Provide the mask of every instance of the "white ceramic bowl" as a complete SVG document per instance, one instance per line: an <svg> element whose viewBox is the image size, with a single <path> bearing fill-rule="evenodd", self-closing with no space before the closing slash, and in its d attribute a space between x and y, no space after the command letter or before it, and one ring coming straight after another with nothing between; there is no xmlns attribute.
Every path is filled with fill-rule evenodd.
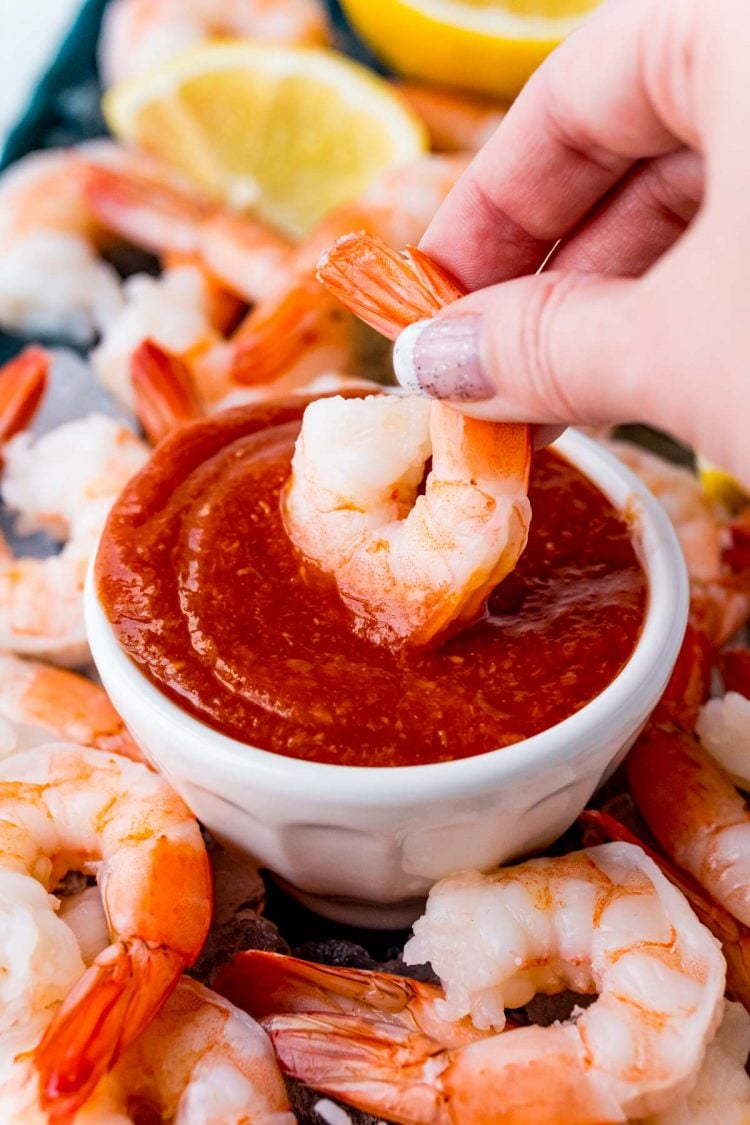
<svg viewBox="0 0 750 1125"><path fill-rule="evenodd" d="M378 928L411 924L429 888L440 877L466 867L485 869L548 845L571 825L593 793L624 756L663 691L677 656L687 620L688 584L682 553L664 511L634 476L600 446L579 433L567 431L556 447L591 478L611 501L633 517L650 588L643 632L629 662L605 691L572 717L519 744L456 762L398 768L354 768L289 759L237 742L200 723L155 688L122 650L99 603L91 573L86 594L87 626L92 652L103 683L137 742L219 841L251 853L305 903L334 919Z"/></svg>

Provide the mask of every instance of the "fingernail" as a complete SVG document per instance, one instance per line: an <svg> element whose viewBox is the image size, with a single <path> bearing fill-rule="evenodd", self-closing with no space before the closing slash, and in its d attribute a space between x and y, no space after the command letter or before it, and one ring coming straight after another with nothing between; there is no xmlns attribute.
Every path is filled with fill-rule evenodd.
<svg viewBox="0 0 750 1125"><path fill-rule="evenodd" d="M425 394L435 398L463 401L480 401L492 398L496 391L485 374L481 358L481 338L483 317L479 314L466 314L419 321L405 329L397 339L394 352L394 370L400 385L408 391Z"/></svg>

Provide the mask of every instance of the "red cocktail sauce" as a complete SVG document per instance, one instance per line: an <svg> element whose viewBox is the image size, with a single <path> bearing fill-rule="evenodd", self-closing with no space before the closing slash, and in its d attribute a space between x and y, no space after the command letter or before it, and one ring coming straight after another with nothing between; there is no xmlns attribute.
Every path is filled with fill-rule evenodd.
<svg viewBox="0 0 750 1125"><path fill-rule="evenodd" d="M640 634L646 599L646 581L626 522L593 485L561 457L546 451L535 457L530 492L533 515L528 546L515 572L496 589L481 620L432 649L391 651L358 636L334 583L300 558L285 533L280 513L279 493L289 474L293 446L307 400L296 398L233 410L185 428L161 444L144 470L131 482L111 514L97 557L96 574L101 600L122 647L156 686L198 719L231 737L285 756L356 766L416 765L473 756L522 740L570 716L605 688L628 660Z"/></svg>

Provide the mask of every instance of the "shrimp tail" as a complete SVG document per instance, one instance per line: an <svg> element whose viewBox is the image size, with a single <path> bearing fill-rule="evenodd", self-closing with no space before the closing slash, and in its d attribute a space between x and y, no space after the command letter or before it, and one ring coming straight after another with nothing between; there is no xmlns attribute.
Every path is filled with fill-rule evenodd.
<svg viewBox="0 0 750 1125"><path fill-rule="evenodd" d="M700 921L707 927L722 944L722 950L727 963L727 978L728 992L750 1012L750 930L710 897L689 873L652 848L615 817L604 811L587 809L579 818L584 824L594 828L603 839L638 845L658 865L662 872L686 897Z"/></svg>
<svg viewBox="0 0 750 1125"><path fill-rule="evenodd" d="M168 250L188 253L197 249L196 233L214 210L212 205L190 193L181 191L173 185L160 184L157 179L129 169L125 172L101 166L88 165L84 182L84 196L92 213L103 227L125 239L156 253Z"/></svg>
<svg viewBox="0 0 750 1125"><path fill-rule="evenodd" d="M423 1034L409 1031L385 1022L363 1019L357 1016L310 1013L269 1017L261 1022L272 1042L282 1071L323 1093L341 1098L366 1112L408 1125L447 1125L449 1119L445 1098L435 1084L436 1077L445 1066L439 1058L444 1053L441 1045Z"/></svg>
<svg viewBox="0 0 750 1125"><path fill-rule="evenodd" d="M440 988L395 975L343 967L334 967L313 963L276 953L251 950L236 955L232 962L220 970L215 983L217 990L235 1004L257 1019L279 1012L358 1012L372 1015L377 1011L395 1017L403 1013L416 993L427 1001L442 998Z"/></svg>
<svg viewBox="0 0 750 1125"><path fill-rule="evenodd" d="M0 440L7 441L15 434L27 428L35 414L45 393L50 359L48 353L40 346L29 346L0 369Z"/></svg>
<svg viewBox="0 0 750 1125"><path fill-rule="evenodd" d="M315 279L302 278L285 293L254 309L239 327L232 341L231 380L237 384L254 386L272 383L302 359L306 352L311 352L322 344L336 349L345 345L347 337L347 316L338 301L332 300ZM333 354L332 366L337 367Z"/></svg>
<svg viewBox="0 0 750 1125"><path fill-rule="evenodd" d="M259 1020L278 1014L346 1015L388 1024L409 1031L424 1033L431 1040L445 1048L458 1048L485 1037L487 1033L476 1029L469 1019L444 1020L438 1014L436 1003L445 997L439 986L398 975L371 970L317 964L281 954L252 950L237 955L229 965L220 970L214 986L233 1003Z"/></svg>
<svg viewBox="0 0 750 1125"><path fill-rule="evenodd" d="M322 255L318 263L317 277L346 307L378 332L393 340L409 325L419 320L433 317L445 306L461 298L465 293L448 273L415 247L407 247L401 252L396 251L374 236L361 232L344 236Z"/></svg>
<svg viewBox="0 0 750 1125"><path fill-rule="evenodd" d="M136 413L150 441L155 444L181 425L201 418L203 412L194 390L190 370L181 359L168 353L152 341L148 340L140 345L133 354L131 361L131 379L134 395Z"/></svg>
<svg viewBox="0 0 750 1125"><path fill-rule="evenodd" d="M57 1011L35 1051L34 1060L39 1074L41 1103L55 1125L71 1120L87 1099L100 1079L114 1064L125 1048L139 1036L175 988L184 967L184 958L172 950L136 938L112 944L97 957Z"/></svg>

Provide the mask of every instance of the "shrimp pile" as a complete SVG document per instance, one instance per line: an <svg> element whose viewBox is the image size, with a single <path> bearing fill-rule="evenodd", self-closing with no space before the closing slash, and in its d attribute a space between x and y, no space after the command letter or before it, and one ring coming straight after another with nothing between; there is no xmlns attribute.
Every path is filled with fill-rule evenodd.
<svg viewBox="0 0 750 1125"><path fill-rule="evenodd" d="M165 782L143 766L108 753L61 743L45 743L28 752L11 754L0 768L0 1117L32 1125L67 1119L91 1125L148 1119L222 1125L294 1125L286 1093L268 1038L257 1023L215 993L180 974L197 957L208 929L211 910L210 866L196 822ZM50 892L70 866L95 872L100 885L65 899L58 914ZM41 679L41 669L33 666L27 678ZM72 674L51 669L53 678Z"/></svg>
<svg viewBox="0 0 750 1125"><path fill-rule="evenodd" d="M136 762L71 744L59 743L13 755L0 764L0 873L25 883L43 914L42 925L50 926L54 915L51 899L39 891L52 891L71 866L97 874L111 941L66 993L33 1052L41 1105L55 1115L76 1112L130 1041L134 1041L173 990L183 969L192 963L200 951L210 923L211 886L207 855L194 817L163 779ZM39 1001L25 995L22 987L9 1011L12 1024L22 1022L22 1004L38 1011Z"/></svg>
<svg viewBox="0 0 750 1125"><path fill-rule="evenodd" d="M472 156L501 123L506 108L458 93L399 81L401 95L428 126L433 152L385 172L296 244L243 210L246 199L222 207L144 154L107 141L29 155L0 177L0 330L67 341L87 351L96 376L146 433L101 413L79 418L40 435L30 429L47 390L50 354L32 344L0 372L0 496L21 534L43 531L61 545L51 558L17 557L0 538L0 1120L27 1125L168 1122L190 1125L292 1125L295 1119L281 1072L386 1121L425 1125L587 1125L628 1120L650 1125L750 1122L750 817L741 790L750 787L750 653L722 648L750 618L750 564L738 563L729 515L709 501L694 475L620 442L609 446L650 487L670 515L687 559L692 595L689 631L669 687L622 768L616 801L584 813L582 849L489 872L459 872L436 884L403 954L407 965L429 964L439 983L250 950L228 960L216 934L262 908L263 887L255 867L235 897L219 892L214 918L211 866L201 830L186 805L144 758L102 688L73 669L89 660L82 608L83 581L111 506L156 443L176 427L225 407L298 392L321 396L306 409L282 503L283 521L303 563L332 577L359 633L408 657L409 647L437 642L480 617L490 592L516 565L529 532L530 428L474 420L437 401L382 391L391 343L409 323L435 315L464 293L447 273L414 247ZM133 76L206 39L246 37L302 45L327 43L331 33L320 0L111 0L104 19L98 57L105 86ZM587 999L550 1026L528 1025L516 1009L567 990ZM71 871L97 884L61 900L55 892ZM123 278L117 268L135 248L145 272ZM353 384L368 392L355 398L334 394Z"/></svg>
<svg viewBox="0 0 750 1125"><path fill-rule="evenodd" d="M488 875L468 871L438 882L405 950L407 963L430 962L440 978L445 996L434 1003L435 1021L413 1020L414 1012L362 977L355 993L349 974L312 979L316 994L298 1004L292 984L301 974L294 966L284 987L284 966L271 973L270 996L275 1013L262 1018L285 1070L322 1090L396 1122L522 1122L575 1123L614 1122L661 1112L690 1091L723 1015L724 964L717 941L696 919L685 899L638 847L611 843L556 859L535 860ZM599 993L595 1003L569 1020L546 1027L506 1027L505 1008L523 1005L537 992L554 994L567 988L583 994ZM240 1005L262 990L260 983L243 990L244 977L263 970L252 959L236 962L219 983ZM474 1036L456 1022L471 1016Z"/></svg>
<svg viewBox="0 0 750 1125"><path fill-rule="evenodd" d="M123 311L108 324L91 361L105 384L127 405L133 406L139 349L146 341L154 343L184 370L201 412L298 391L319 390L321 376L337 387L381 373L382 345L373 345L373 336L315 278L318 261L336 239L354 229L364 229L394 246L419 240L433 214L467 163L464 157L427 156L382 173L360 199L335 211L295 249L252 220L230 215L172 185L156 186L151 175L137 175L133 169L97 168L87 176L86 204L106 228L144 244L173 264L160 278L134 278L125 285ZM215 279L226 289L254 307L227 332L227 321L215 314Z"/></svg>

